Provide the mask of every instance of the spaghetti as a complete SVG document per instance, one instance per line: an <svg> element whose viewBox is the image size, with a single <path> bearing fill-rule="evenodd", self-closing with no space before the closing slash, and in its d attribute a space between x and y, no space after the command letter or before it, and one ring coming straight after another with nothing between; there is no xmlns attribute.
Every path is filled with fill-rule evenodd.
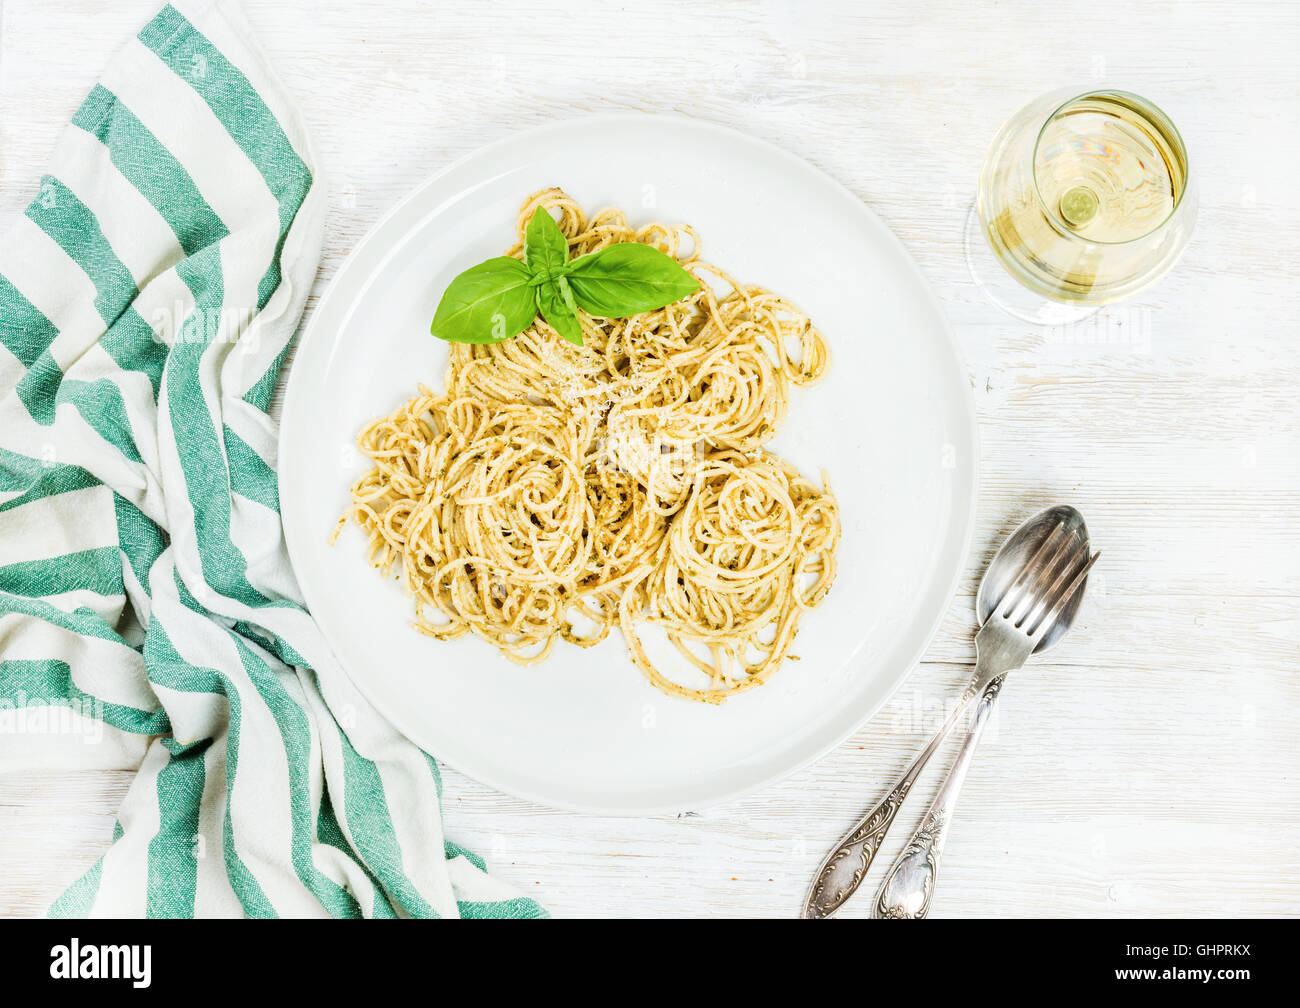
<svg viewBox="0 0 1300 1008"><path fill-rule="evenodd" d="M519 240L508 254L520 257L525 226L538 205L553 213L574 257L620 242L642 242L673 256L700 282L698 292L657 311L618 320L579 314L585 345L566 343L541 317L516 338L495 344L452 344L443 395L424 388L400 409L365 428L357 443L373 466L352 488L352 502L339 525L353 519L369 537L372 564L391 577L395 568L416 608L415 629L442 640L473 632L522 665L544 659L559 640L590 647L619 625L635 663L665 693L714 703L764 682L788 654L800 617L824 597L833 579L840 525L834 496L764 449L787 417L791 387L818 381L829 363L825 341L803 312L763 288L741 285L700 259L696 232L657 224L634 229L620 210L604 209L591 218L563 191L550 188L526 200L516 223ZM658 624L701 683L687 686L664 674L641 641L642 624Z"/></svg>

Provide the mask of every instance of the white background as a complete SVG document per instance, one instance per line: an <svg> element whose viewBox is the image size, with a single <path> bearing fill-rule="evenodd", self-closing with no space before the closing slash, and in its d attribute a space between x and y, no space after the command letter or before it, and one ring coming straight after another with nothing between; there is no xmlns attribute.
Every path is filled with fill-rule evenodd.
<svg viewBox="0 0 1300 1008"><path fill-rule="evenodd" d="M598 110L678 111L736 127L786 147L840 179L895 229L945 302L967 364L983 438L982 483L973 550L958 594L926 659L879 717L824 761L744 801L671 820L598 819L533 807L445 771L448 834L486 855L495 870L561 915L793 915L822 853L894 777L940 721L971 669L975 580L1002 537L1033 509L1064 500L1083 510L1103 558L1091 585L1087 619L1062 645L1008 682L995 727L974 762L945 858L935 914L1124 916L1292 914L1300 910L1300 674L1300 207L1300 7L1283 3L736 3L678 0L611 5L248 0L248 17L306 115L333 192L318 293L359 238L402 194L450 160L520 128ZM1177 270L1151 292L1064 333L1017 323L987 305L966 269L961 234L984 150L1000 123L1036 94L1072 84L1133 89L1165 107L1188 139L1202 202L1197 234ZM0 231L28 203L56 138L118 44L152 16L157 0L0 0ZM38 914L102 852L131 773L126 770L0 780L0 914ZM864 914L865 892L843 915Z"/></svg>

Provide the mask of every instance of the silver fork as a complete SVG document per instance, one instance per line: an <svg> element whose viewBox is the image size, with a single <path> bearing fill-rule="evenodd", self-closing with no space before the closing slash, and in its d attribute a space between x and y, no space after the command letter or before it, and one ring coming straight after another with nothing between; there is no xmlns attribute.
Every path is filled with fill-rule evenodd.
<svg viewBox="0 0 1300 1008"><path fill-rule="evenodd" d="M1027 570L1018 578L976 634L977 671L987 660L990 668L1002 668L983 690L972 722L955 763L913 835L879 887L871 909L873 918L918 919L927 917L932 904L942 852L969 764L1007 672L1022 666L1078 590L1100 553L1089 556L1089 543L1071 537L1059 542L1037 578L1029 579ZM1065 522L1056 527L1027 566L1035 563L1064 530Z"/></svg>
<svg viewBox="0 0 1300 1008"><path fill-rule="evenodd" d="M952 773L877 896L872 911L879 916L923 916L928 913L948 821L978 737L1007 672L1021 666L1045 638L1077 592L1099 554L1090 556L1087 535L1076 536L1068 519L1060 519L1023 564L976 634L977 661L973 677L944 725L883 799L862 817L819 867L803 908L804 918L830 917L859 887L916 778L977 697L981 699L971 731ZM1007 549L1032 525L1028 522L1012 536L988 568L982 586L996 579L998 560L1015 555Z"/></svg>

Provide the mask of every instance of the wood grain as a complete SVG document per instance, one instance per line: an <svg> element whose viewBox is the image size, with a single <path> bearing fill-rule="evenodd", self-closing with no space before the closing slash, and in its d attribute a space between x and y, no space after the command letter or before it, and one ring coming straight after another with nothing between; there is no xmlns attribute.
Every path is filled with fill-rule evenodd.
<svg viewBox="0 0 1300 1008"><path fill-rule="evenodd" d="M936 915L1101 916L1292 915L1300 903L1300 788L1300 349L1300 214L1293 173L1300 160L1300 8L1283 3L1092 2L1085 20L1058 4L653 2L449 5L393 0L378 11L345 0L249 2L249 17L285 81L300 99L333 191L318 293L372 223L410 188L448 161L520 128L598 110L679 111L739 128L782 145L837 177L881 216L915 256L948 308L969 370L983 440L976 550L928 657L877 719L819 764L744 801L676 819L606 820L537 808L446 772L448 831L562 916L778 916L794 914L816 861L938 724L969 671L975 581L1001 537L1034 508L1063 499L1083 510L1104 556L1079 631L1011 683L965 789L936 904ZM1073 82L1128 87L1168 109L1190 144L1202 204L1196 235L1180 267L1149 293L1069 330L1018 324L989 306L967 269L961 235L983 153L997 126L1030 97ZM138 30L156 0L2 0L0 17L0 227L25 207L58 133L108 60L112 41ZM37 914L102 851L130 773L103 771L0 778L0 914Z"/></svg>

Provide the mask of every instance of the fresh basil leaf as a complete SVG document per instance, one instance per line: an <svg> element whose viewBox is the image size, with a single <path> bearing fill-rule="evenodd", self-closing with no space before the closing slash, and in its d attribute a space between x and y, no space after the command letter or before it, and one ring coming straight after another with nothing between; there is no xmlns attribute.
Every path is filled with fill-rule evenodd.
<svg viewBox="0 0 1300 1008"><path fill-rule="evenodd" d="M577 306L570 288L565 278L561 276L553 280L548 280L536 287L537 307L545 320L567 341L578 346L584 345L582 328L577 313Z"/></svg>
<svg viewBox="0 0 1300 1008"><path fill-rule="evenodd" d="M568 263L563 269L578 305L593 316L620 318L661 308L697 291L699 283L671 257L647 245L636 243L618 243L581 257Z"/></svg>
<svg viewBox="0 0 1300 1008"><path fill-rule="evenodd" d="M458 275L443 294L431 326L431 334L445 341L481 344L498 342L516 336L533 322L537 309L532 289L529 285L530 273L524 263L509 257L498 257L486 261Z"/></svg>
<svg viewBox="0 0 1300 1008"><path fill-rule="evenodd" d="M538 205L526 228L524 248L524 262L534 277L541 275L551 276L557 274L569 259L568 241L551 215L544 207Z"/></svg>

